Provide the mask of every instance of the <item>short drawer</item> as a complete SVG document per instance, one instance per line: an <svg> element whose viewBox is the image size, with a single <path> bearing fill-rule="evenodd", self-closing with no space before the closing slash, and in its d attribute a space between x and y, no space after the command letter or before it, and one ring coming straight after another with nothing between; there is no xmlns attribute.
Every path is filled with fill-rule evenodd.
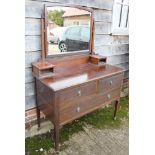
<svg viewBox="0 0 155 155"><path fill-rule="evenodd" d="M107 94L99 94L94 96L90 96L82 100L78 101L75 100L69 103L68 102L68 106L61 108L60 106L59 117L59 123L62 125L81 116L90 112L98 108L103 106L104 104L109 103L114 100L119 98L120 96L120 89L117 89L110 92L105 93Z"/></svg>
<svg viewBox="0 0 155 155"><path fill-rule="evenodd" d="M75 99L82 99L80 98L85 97L96 93L96 81L91 81L93 82L90 82L86 84L82 85L72 88L66 89L60 92L59 93L59 102L60 104L69 103L67 102Z"/></svg>
<svg viewBox="0 0 155 155"><path fill-rule="evenodd" d="M99 90L100 92L104 92L114 89L120 88L122 83L123 78L123 74L117 74L119 75L110 76L112 77L104 78L99 80Z"/></svg>

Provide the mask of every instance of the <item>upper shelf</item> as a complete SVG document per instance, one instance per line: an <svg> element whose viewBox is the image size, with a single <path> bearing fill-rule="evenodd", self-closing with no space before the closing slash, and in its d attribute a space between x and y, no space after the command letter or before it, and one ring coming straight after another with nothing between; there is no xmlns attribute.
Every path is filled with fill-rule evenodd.
<svg viewBox="0 0 155 155"><path fill-rule="evenodd" d="M46 61L42 61L38 62L32 64L33 68L33 75L38 78L41 78L55 76L56 72L57 73L61 74L65 69L65 72L68 72L67 69L70 71L71 71L70 69L74 68L79 69L83 68L83 64L84 66L89 63L93 65L94 66L99 66L97 67L105 66L106 62L106 57L101 56L97 55L86 55L84 56L76 56L69 58L61 58L53 60ZM80 66L80 68L76 67L79 66Z"/></svg>

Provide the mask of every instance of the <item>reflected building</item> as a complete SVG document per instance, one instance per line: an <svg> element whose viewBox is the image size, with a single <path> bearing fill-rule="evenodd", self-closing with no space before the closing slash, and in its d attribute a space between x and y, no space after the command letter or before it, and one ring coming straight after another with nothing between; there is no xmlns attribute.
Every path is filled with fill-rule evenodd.
<svg viewBox="0 0 155 155"><path fill-rule="evenodd" d="M86 11L87 10L82 10L75 8L67 8L69 9L65 10L65 12L63 16L62 16L64 19L64 26L80 25L86 25L90 26L90 12Z"/></svg>

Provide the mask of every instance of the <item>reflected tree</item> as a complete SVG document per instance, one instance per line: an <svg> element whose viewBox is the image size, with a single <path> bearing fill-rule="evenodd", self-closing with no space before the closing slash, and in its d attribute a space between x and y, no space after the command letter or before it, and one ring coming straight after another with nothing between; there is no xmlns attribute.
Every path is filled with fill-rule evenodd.
<svg viewBox="0 0 155 155"><path fill-rule="evenodd" d="M64 20L62 16L63 16L64 12L63 10L57 11L59 10L55 10L53 11L49 11L48 14L48 19L49 21L53 21L56 25L63 26L63 22Z"/></svg>

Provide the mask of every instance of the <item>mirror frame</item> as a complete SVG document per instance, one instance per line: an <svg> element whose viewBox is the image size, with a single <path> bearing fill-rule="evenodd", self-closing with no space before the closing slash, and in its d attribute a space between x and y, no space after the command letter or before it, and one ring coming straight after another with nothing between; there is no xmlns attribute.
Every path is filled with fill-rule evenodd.
<svg viewBox="0 0 155 155"><path fill-rule="evenodd" d="M67 4L69 5L59 4L53 4L49 5L45 4L44 7L44 17L42 14L41 21L41 44L42 48L41 57L43 61L48 58L70 56L86 54L92 54L95 52L93 51L94 45L94 22L93 9L80 6L76 5L71 5ZM90 12L91 13L90 24L90 41L89 48L88 50L84 50L71 52L58 54L52 55L48 55L48 49L47 32L47 27L48 23L47 14L47 7L54 7L54 6L71 7L72 7L85 10Z"/></svg>

